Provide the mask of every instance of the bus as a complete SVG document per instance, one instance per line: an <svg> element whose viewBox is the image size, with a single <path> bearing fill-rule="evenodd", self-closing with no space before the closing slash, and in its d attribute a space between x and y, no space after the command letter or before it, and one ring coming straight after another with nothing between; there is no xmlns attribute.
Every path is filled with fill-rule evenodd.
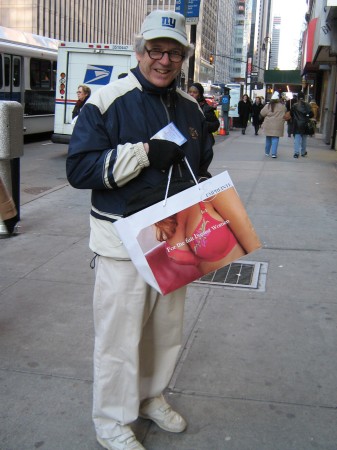
<svg viewBox="0 0 337 450"><path fill-rule="evenodd" d="M23 108L24 135L48 132L53 132L54 120L56 75L57 55L59 40L49 38L0 26L0 100L19 102Z"/></svg>

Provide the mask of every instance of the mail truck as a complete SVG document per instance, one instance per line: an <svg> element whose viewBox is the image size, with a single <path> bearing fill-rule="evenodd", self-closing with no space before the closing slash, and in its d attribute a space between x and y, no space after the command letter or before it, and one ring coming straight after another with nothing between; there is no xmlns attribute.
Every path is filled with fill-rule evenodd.
<svg viewBox="0 0 337 450"><path fill-rule="evenodd" d="M72 42L61 42L58 51L56 85L55 111L54 132L52 136L52 141L56 143L69 143L73 128L72 117L72 112L77 100L77 94L78 86L82 84L89 86L92 93L103 86L117 79L120 74L129 72L129 70L137 65L137 61L132 46L115 44L96 44Z"/></svg>

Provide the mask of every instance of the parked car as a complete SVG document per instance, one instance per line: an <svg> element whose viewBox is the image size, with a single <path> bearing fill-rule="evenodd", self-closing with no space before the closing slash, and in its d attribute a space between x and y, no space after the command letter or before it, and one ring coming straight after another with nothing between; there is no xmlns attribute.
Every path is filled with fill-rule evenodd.
<svg viewBox="0 0 337 450"><path fill-rule="evenodd" d="M214 95L210 95L206 94L204 96L207 103L214 108L218 108L217 107L219 103L216 100Z"/></svg>

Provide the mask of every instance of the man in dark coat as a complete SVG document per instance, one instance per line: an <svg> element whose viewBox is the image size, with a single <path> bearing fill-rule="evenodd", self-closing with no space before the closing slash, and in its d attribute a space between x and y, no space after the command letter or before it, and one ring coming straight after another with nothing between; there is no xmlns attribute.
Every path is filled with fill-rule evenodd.
<svg viewBox="0 0 337 450"><path fill-rule="evenodd" d="M291 107L291 115L293 123L294 145L294 158L298 158L300 152L302 157L307 156L306 146L307 140L307 136L305 130L306 124L313 115L310 105L306 102L304 100L305 97L303 92L299 92L298 97L297 95L298 101Z"/></svg>
<svg viewBox="0 0 337 450"><path fill-rule="evenodd" d="M255 131L255 135L258 135L258 131L260 127L262 122L262 118L260 117L260 113L264 106L262 103L261 98L262 97L257 96L252 106L252 119Z"/></svg>

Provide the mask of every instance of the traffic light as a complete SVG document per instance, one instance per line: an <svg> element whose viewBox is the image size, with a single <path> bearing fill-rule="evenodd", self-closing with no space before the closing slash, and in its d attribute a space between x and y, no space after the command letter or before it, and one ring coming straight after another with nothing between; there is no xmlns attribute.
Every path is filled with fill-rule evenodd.
<svg viewBox="0 0 337 450"><path fill-rule="evenodd" d="M209 58L209 62L212 66L214 62L214 57L212 53Z"/></svg>

